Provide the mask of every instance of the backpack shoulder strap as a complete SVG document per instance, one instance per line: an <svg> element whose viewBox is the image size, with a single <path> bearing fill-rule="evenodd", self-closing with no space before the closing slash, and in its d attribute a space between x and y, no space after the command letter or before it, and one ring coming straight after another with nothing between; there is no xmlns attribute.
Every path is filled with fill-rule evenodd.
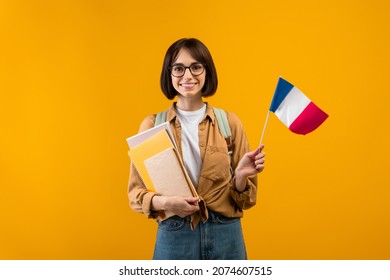
<svg viewBox="0 0 390 280"><path fill-rule="evenodd" d="M227 118L226 113L223 109L213 108L217 121L220 131L224 137L227 145L229 157L231 162L232 160L233 151L232 146L232 135L229 123ZM231 164L230 165L230 171L232 178L234 174L234 171Z"/></svg>
<svg viewBox="0 0 390 280"><path fill-rule="evenodd" d="M162 111L164 112L159 112L156 116L156 118L154 126L160 125L161 124L165 122L166 120L167 115L167 111Z"/></svg>
<svg viewBox="0 0 390 280"><path fill-rule="evenodd" d="M229 123L227 118L226 113L224 110L216 108L213 108L218 124L219 128L227 143L229 151L229 154L232 154L231 145L232 147L232 135Z"/></svg>

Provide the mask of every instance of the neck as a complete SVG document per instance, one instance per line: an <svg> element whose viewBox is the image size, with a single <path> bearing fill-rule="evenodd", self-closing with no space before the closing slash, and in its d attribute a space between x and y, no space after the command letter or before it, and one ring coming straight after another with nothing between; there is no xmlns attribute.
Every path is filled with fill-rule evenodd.
<svg viewBox="0 0 390 280"><path fill-rule="evenodd" d="M195 111L201 109L204 105L204 103L202 99L200 98L195 99L187 98L179 98L176 105L177 107L178 108L185 111Z"/></svg>

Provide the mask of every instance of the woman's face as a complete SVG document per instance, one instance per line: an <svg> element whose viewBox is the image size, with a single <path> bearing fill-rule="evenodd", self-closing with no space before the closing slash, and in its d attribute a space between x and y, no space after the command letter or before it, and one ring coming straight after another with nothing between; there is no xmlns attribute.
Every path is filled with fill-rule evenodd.
<svg viewBox="0 0 390 280"><path fill-rule="evenodd" d="M172 82L173 86L179 94L179 96L187 97L191 97L202 96L202 89L205 83L206 74L206 70L204 69L203 73L199 75L195 76L191 73L190 69L186 68L183 77L176 77L172 75ZM179 65L186 67L189 67L199 62L194 59L186 49L181 49L178 54L176 60L172 64L172 66Z"/></svg>

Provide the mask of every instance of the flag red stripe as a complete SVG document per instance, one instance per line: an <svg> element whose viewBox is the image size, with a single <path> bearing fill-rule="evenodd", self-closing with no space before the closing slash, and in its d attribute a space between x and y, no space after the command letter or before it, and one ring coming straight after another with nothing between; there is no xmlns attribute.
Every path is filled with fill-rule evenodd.
<svg viewBox="0 0 390 280"><path fill-rule="evenodd" d="M295 133L304 135L311 132L320 126L328 117L328 115L318 107L317 107L312 101L294 121L289 127L290 130Z"/></svg>

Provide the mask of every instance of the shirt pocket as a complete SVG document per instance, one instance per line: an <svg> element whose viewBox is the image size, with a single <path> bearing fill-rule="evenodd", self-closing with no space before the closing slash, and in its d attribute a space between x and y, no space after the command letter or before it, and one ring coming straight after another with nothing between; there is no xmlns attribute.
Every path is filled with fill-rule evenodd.
<svg viewBox="0 0 390 280"><path fill-rule="evenodd" d="M204 156L202 169L201 176L209 180L216 181L221 181L226 180L230 178L230 158L228 152L227 147L213 146L206 146L205 156Z"/></svg>

